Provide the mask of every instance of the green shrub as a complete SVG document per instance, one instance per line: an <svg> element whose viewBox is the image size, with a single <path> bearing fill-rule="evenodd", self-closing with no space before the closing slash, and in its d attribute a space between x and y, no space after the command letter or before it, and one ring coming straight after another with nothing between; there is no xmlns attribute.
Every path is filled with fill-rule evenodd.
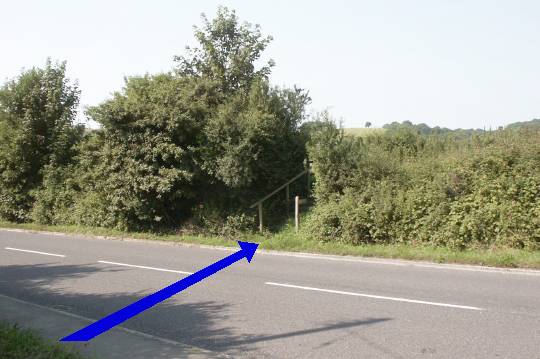
<svg viewBox="0 0 540 359"><path fill-rule="evenodd" d="M66 76L66 63L53 64L49 59L44 68L34 68L22 72L16 79L6 82L0 89L0 218L21 222L28 221L35 199L34 192L41 188L47 167L60 167L70 164L74 155L74 149L82 135L82 127L74 124L79 98L79 91L76 84L72 84Z"/></svg>
<svg viewBox="0 0 540 359"><path fill-rule="evenodd" d="M228 238L236 239L245 235L253 231L255 222L255 217L252 215L248 215L244 213L240 213L227 216L224 224L220 231L219 235Z"/></svg>
<svg viewBox="0 0 540 359"><path fill-rule="evenodd" d="M224 215L223 210L211 204L201 204L195 207L193 211L192 231L200 233L204 233L227 238L235 239L253 231L255 224L255 216L240 212L234 212Z"/></svg>
<svg viewBox="0 0 540 359"><path fill-rule="evenodd" d="M72 223L73 215L72 211L75 198L78 192L78 185L76 180L71 176L71 172L74 170L74 166L69 166L57 167L47 166L44 171L44 177L42 186L37 190L33 192L34 202L30 216L33 221L40 224L68 224Z"/></svg>
<svg viewBox="0 0 540 359"><path fill-rule="evenodd" d="M338 241L352 244L371 243L388 243L433 244L461 249L505 247L535 249L540 248L540 136L539 130L517 131L502 131L459 138L448 135L425 135L401 128L395 131L390 128L382 134L366 137L364 141L353 147L350 138L339 135L339 130L327 123L326 128L319 128L320 133L313 136L309 148L316 177L316 193L319 200L308 220L309 235L322 241Z"/></svg>
<svg viewBox="0 0 540 359"><path fill-rule="evenodd" d="M58 343L43 338L34 331L26 329L22 329L15 325L0 320L0 354L2 354L2 358L11 359L26 359L31 358L38 359L81 359L87 358L72 348L69 348Z"/></svg>

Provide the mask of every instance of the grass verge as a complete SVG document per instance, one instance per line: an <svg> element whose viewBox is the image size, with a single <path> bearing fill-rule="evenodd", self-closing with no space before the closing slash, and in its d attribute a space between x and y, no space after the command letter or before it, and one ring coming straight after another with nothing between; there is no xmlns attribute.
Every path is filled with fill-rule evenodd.
<svg viewBox="0 0 540 359"><path fill-rule="evenodd" d="M260 248L271 250L322 254L345 255L427 261L441 263L452 263L482 265L495 267L540 269L540 251L530 251L518 249L477 249L457 250L443 247L423 246L415 246L407 244L377 245L365 245L357 246L335 242L325 243L315 241L301 234L295 233L293 227L287 226L280 232L273 234L246 234L234 239L212 236L194 235L163 234L144 232L126 232L110 229L79 226L54 226L29 223L21 224L0 221L0 228L16 228L20 229L103 236L115 239L122 239L126 238L195 244L236 247L236 239L251 241L260 243Z"/></svg>
<svg viewBox="0 0 540 359"><path fill-rule="evenodd" d="M69 348L62 346L58 343L54 343L44 339L33 331L19 328L15 325L0 321L0 354L2 358L9 359L82 359L85 357Z"/></svg>
<svg viewBox="0 0 540 359"><path fill-rule="evenodd" d="M387 130L383 128L344 128L344 130L345 134L360 137L365 137L371 135L382 134Z"/></svg>

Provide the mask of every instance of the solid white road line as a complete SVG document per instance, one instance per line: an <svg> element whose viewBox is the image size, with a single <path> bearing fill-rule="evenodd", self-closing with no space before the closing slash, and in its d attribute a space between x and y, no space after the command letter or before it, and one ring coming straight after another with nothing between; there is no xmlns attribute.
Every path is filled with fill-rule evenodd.
<svg viewBox="0 0 540 359"><path fill-rule="evenodd" d="M44 255L60 257L66 257L65 255L57 254L50 253L37 251L22 249L15 248L9 247L5 247L6 250L18 251Z"/></svg>
<svg viewBox="0 0 540 359"><path fill-rule="evenodd" d="M168 272L189 275L194 273L190 272L174 270L160 268L145 266L135 265L122 263L106 261L98 261L98 263L108 264L122 266L131 267L136 268L153 270L158 271Z"/></svg>
<svg viewBox="0 0 540 359"><path fill-rule="evenodd" d="M484 308L443 303L423 301L396 297L391 297L359 293L325 289L288 284L269 282L264 283L270 285L283 287L322 292L345 295L363 297L378 299L395 301L411 303L428 305L445 307L461 309L472 310L476 310L480 311Z"/></svg>

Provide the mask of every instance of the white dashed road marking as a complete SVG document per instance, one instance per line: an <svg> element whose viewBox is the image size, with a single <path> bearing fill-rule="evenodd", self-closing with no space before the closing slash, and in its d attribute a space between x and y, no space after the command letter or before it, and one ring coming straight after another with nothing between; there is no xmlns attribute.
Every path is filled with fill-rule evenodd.
<svg viewBox="0 0 540 359"><path fill-rule="evenodd" d="M49 253L48 252L44 252L31 250L14 248L10 247L5 247L6 250L18 251L22 252L26 252L36 254L46 255L51 256L62 257L66 257L65 255Z"/></svg>
<svg viewBox="0 0 540 359"><path fill-rule="evenodd" d="M483 308L468 306L426 301L403 298L395 297L391 297L375 295L359 293L325 289L288 284L269 282L264 283L270 285L290 288L329 293L369 298L402 302L428 305L461 309L471 310L475 310L479 311L484 310Z"/></svg>
<svg viewBox="0 0 540 359"><path fill-rule="evenodd" d="M158 271L176 273L189 275L194 273L190 272L174 270L160 268L145 266L135 265L123 263L106 261L98 261L98 263L108 264L113 265L123 266L136 268L153 270Z"/></svg>

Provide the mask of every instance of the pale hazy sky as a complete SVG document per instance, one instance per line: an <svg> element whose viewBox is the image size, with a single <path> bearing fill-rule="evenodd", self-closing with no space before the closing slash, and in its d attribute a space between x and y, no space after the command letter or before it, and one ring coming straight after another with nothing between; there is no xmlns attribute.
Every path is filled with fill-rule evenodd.
<svg viewBox="0 0 540 359"><path fill-rule="evenodd" d="M311 111L328 109L348 127L361 127L367 120L377 127L389 122L406 120L454 128L491 127L540 117L540 0L481 1L477 0L373 1L160 1L30 1L20 0L0 3L0 81L14 77L24 68L43 66L47 57L67 61L69 77L78 80L82 91L81 106L95 105L123 86L123 77L172 69L174 55L183 53L185 45L193 44L193 25L201 23L199 15L203 12L212 18L219 4L235 9L241 20L260 24L264 33L275 37L265 53L277 63L270 80L277 85L296 85L308 89L313 100Z"/></svg>

